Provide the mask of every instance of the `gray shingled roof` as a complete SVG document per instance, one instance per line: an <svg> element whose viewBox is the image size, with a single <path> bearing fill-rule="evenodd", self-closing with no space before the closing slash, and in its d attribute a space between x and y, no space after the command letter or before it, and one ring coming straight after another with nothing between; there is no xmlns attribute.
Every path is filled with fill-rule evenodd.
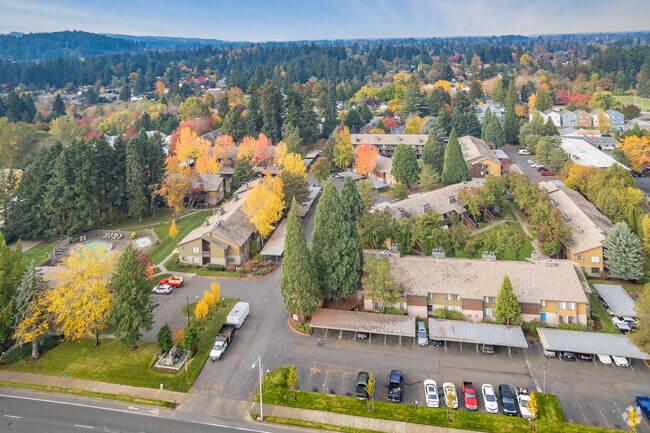
<svg viewBox="0 0 650 433"><path fill-rule="evenodd" d="M540 342L545 349L555 351L567 351L592 354L602 354L640 359L650 359L650 355L640 350L627 336L620 334L615 334L579 331L564 330L545 328L538 328L537 330L540 338Z"/></svg>
<svg viewBox="0 0 650 433"><path fill-rule="evenodd" d="M487 159L496 163L500 163L499 159L498 159L485 141L475 137L467 135L460 138L459 140L465 161L472 163L483 159Z"/></svg>
<svg viewBox="0 0 650 433"><path fill-rule="evenodd" d="M312 317L310 323L310 328L322 329L339 330L377 334L410 337L415 337L415 317L382 314L376 313L327 309L320 308Z"/></svg>
<svg viewBox="0 0 650 433"><path fill-rule="evenodd" d="M598 284L594 284L594 287L616 316L636 317L636 312L634 301L621 285Z"/></svg>
<svg viewBox="0 0 650 433"><path fill-rule="evenodd" d="M465 343L488 344L492 345L516 347L528 348L528 345L520 326L511 326L488 323L478 323L454 320L445 320L429 318L429 338L436 340L444 340Z"/></svg>

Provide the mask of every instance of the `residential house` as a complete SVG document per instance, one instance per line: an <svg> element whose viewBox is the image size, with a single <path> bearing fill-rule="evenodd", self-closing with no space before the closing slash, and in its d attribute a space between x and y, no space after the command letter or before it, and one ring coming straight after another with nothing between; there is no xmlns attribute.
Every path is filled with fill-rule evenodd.
<svg viewBox="0 0 650 433"><path fill-rule="evenodd" d="M564 109L559 112L559 113L561 125L570 127L577 126L577 116L574 112Z"/></svg>
<svg viewBox="0 0 650 433"><path fill-rule="evenodd" d="M603 271L603 265L604 259L603 252L607 233L612 226L611 221L596 209L596 207L578 192L550 181L545 181L538 184L541 190L550 197L552 205L559 210L565 225L571 232L571 240L568 244L563 246L560 256L577 263L589 276L599 276Z"/></svg>
<svg viewBox="0 0 650 433"><path fill-rule="evenodd" d="M252 181L239 188L233 195L232 199L224 204L214 215L206 219L203 225L193 230L178 243L179 262L184 263L201 265L216 264L225 266L232 265L241 265L249 256L250 243L256 231L241 208L247 196L257 181Z"/></svg>
<svg viewBox="0 0 650 433"><path fill-rule="evenodd" d="M560 114L557 112L551 110L547 110L542 113L544 118L545 123L550 118L553 123L554 123L556 127L562 125L561 120Z"/></svg>
<svg viewBox="0 0 650 433"><path fill-rule="evenodd" d="M593 110L589 113L592 118L592 124L594 128L598 128L599 126L598 116L599 110L595 109L597 110Z"/></svg>
<svg viewBox="0 0 650 433"><path fill-rule="evenodd" d="M620 146L620 142L613 137L609 136L590 136L584 135L583 139L590 144L606 154L611 155L612 151Z"/></svg>
<svg viewBox="0 0 650 433"><path fill-rule="evenodd" d="M478 105L474 105L472 108L476 114L480 122L483 123L487 109L489 108L492 114L497 116L497 118L503 126L504 118L505 108L503 104L499 102L487 102L489 103Z"/></svg>
<svg viewBox="0 0 650 433"><path fill-rule="evenodd" d="M501 162L494 152L484 140L468 135L460 138L459 140L465 161L468 166L472 178L484 178L490 175L501 176Z"/></svg>
<svg viewBox="0 0 650 433"><path fill-rule="evenodd" d="M529 122L533 122L532 121L535 115L535 113L539 113L543 120L543 113L538 110L534 109L533 110L529 112Z"/></svg>
<svg viewBox="0 0 650 433"><path fill-rule="evenodd" d="M381 155L377 155L375 168L367 175L368 179L381 182L389 186L393 186L398 182L391 176L392 166L392 158L386 157Z"/></svg>
<svg viewBox="0 0 650 433"><path fill-rule="evenodd" d="M588 112L579 109L573 112L576 114L577 126L580 127L587 128L591 128L593 125L593 116Z"/></svg>
<svg viewBox="0 0 650 433"><path fill-rule="evenodd" d="M427 140L428 136L425 134L392 134L351 134L351 142L354 147L364 143L368 143L378 148L381 155L388 157L392 157L398 144L404 143L410 145L414 150L418 160L422 159L423 148Z"/></svg>
<svg viewBox="0 0 650 433"><path fill-rule="evenodd" d="M496 307L496 301L505 275L509 276L513 289L521 308L522 319L526 322L538 319L553 327L561 323L586 325L590 314L589 302L585 294L589 286L579 266L575 263L567 260L525 261L497 261L492 258L480 259L467 259L445 258L443 253L434 252L435 257L407 256L400 257L396 254L390 254L391 274L404 291L404 295L396 306L408 312L411 303L426 301L427 315L432 316L440 309L455 311L463 314L467 320L478 321L486 320L493 321ZM377 310L379 305L367 296L364 301L365 311Z"/></svg>
<svg viewBox="0 0 650 433"><path fill-rule="evenodd" d="M191 185L190 198L194 203L201 204L205 206L214 206L224 200L225 196L230 190L230 178L223 177L217 174L199 174L197 177L191 178Z"/></svg>
<svg viewBox="0 0 650 433"><path fill-rule="evenodd" d="M617 111L609 109L605 111L605 113L609 119L610 123L610 129L613 130L623 131L624 119L624 115Z"/></svg>
<svg viewBox="0 0 650 433"><path fill-rule="evenodd" d="M594 146L585 141L585 137L581 138L565 137L561 137L561 141L560 145L565 152L569 155L572 161L576 164L586 166L594 166L604 169L613 164L621 164L610 156L599 150Z"/></svg>

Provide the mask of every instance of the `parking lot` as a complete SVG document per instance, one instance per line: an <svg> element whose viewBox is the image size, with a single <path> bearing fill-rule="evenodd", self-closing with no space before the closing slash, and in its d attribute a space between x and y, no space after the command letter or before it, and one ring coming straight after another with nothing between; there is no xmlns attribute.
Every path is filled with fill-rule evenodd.
<svg viewBox="0 0 650 433"><path fill-rule="evenodd" d="M536 157L533 155L519 155L518 151L518 147L512 146L504 146L502 149L508 156L512 164L516 165L521 171L529 177L531 182L538 182L548 180L557 180L557 176L541 176L537 169L532 167L526 160L534 158Z"/></svg>

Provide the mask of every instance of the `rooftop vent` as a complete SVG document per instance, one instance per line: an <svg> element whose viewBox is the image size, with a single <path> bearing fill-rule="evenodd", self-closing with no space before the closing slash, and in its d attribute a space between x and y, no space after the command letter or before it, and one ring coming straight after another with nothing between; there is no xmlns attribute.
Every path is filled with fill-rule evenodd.
<svg viewBox="0 0 650 433"><path fill-rule="evenodd" d="M547 259L545 262L546 266L549 267L555 267L557 266L557 262L555 260L551 259Z"/></svg>
<svg viewBox="0 0 650 433"><path fill-rule="evenodd" d="M534 250L531 254L531 260L539 260L540 256L539 252Z"/></svg>
<svg viewBox="0 0 650 433"><path fill-rule="evenodd" d="M448 200L449 204L455 203L456 201L456 197L453 195L452 195L448 197Z"/></svg>
<svg viewBox="0 0 650 433"><path fill-rule="evenodd" d="M436 248L432 250L431 256L434 258L438 258L440 259L445 258L445 254L444 249L440 248Z"/></svg>
<svg viewBox="0 0 650 433"><path fill-rule="evenodd" d="M482 260L488 262L494 262L496 261L496 257L495 252L491 251L484 251L482 254Z"/></svg>
<svg viewBox="0 0 650 433"><path fill-rule="evenodd" d="M556 207L557 207L557 202L553 199L550 200L550 201L553 206Z"/></svg>
<svg viewBox="0 0 650 433"><path fill-rule="evenodd" d="M430 207L428 203L424 203L426 204L423 204L423 212L426 213L427 213Z"/></svg>
<svg viewBox="0 0 650 433"><path fill-rule="evenodd" d="M576 228L577 234L581 235L582 233L583 235L584 231L580 225L579 224Z"/></svg>
<svg viewBox="0 0 650 433"><path fill-rule="evenodd" d="M571 220L570 216L565 212L563 212L562 215L563 220L566 222L570 222Z"/></svg>
<svg viewBox="0 0 650 433"><path fill-rule="evenodd" d="M222 206L219 210L219 215L223 215L225 212L225 210Z"/></svg>
<svg viewBox="0 0 650 433"><path fill-rule="evenodd" d="M398 208L399 213L400 217L400 218L404 218L405 217L405 213L403 209L400 209Z"/></svg>

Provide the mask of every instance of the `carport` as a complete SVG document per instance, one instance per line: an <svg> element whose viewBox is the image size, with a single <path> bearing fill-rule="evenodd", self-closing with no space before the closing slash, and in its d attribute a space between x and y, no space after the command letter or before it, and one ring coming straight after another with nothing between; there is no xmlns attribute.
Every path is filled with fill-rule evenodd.
<svg viewBox="0 0 650 433"><path fill-rule="evenodd" d="M479 351L479 344L484 344L500 346L506 346L510 355L512 347L529 348L521 327L496 324L482 322L478 323L454 320L448 320L429 318L429 338L435 340L445 340L445 350L447 349L446 342L451 341L459 342L462 349L462 343L476 344L476 350Z"/></svg>
<svg viewBox="0 0 650 433"><path fill-rule="evenodd" d="M260 253L264 261L271 261L275 263L280 263L283 257L287 227L287 220L285 217L281 222L276 229L263 248Z"/></svg>
<svg viewBox="0 0 650 433"><path fill-rule="evenodd" d="M633 299L629 295L620 285L616 285L594 284L594 287L597 291L599 295L616 316L623 316L632 317L636 316L635 304Z"/></svg>
<svg viewBox="0 0 650 433"><path fill-rule="evenodd" d="M402 337L413 337L415 346L415 318L406 316L388 315L376 313L327 309L321 308L313 314L310 323L310 328L315 329L324 329L326 339L328 331L339 331L339 338L342 338L342 331L350 331L355 333L355 340L358 332L368 333L371 342L373 334L384 335L384 345L386 345L386 336L399 336L400 346L402 343Z"/></svg>
<svg viewBox="0 0 650 433"><path fill-rule="evenodd" d="M649 360L650 356L638 348L627 336L620 334L615 334L542 328L537 329L541 344L546 350L555 351L564 351L591 354L600 354L645 360Z"/></svg>

